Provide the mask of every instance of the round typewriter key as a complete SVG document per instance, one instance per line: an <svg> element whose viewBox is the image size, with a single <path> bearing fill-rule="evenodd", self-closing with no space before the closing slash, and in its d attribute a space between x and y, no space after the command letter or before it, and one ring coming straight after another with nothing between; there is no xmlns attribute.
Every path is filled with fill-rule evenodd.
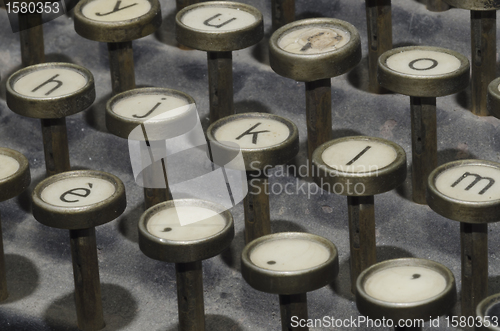
<svg viewBox="0 0 500 331"><path fill-rule="evenodd" d="M500 164L495 162L480 160L462 160L448 163L438 167L430 175L428 181L428 205L437 213L449 219L460 222L462 270L462 316L474 316L476 308L480 301L487 296L488 280L488 245L487 224L499 221L498 216L500 212Z"/></svg>
<svg viewBox="0 0 500 331"><path fill-rule="evenodd" d="M338 139L325 143L316 149L313 155L313 162L317 171L314 179L320 187L333 193L347 196L349 223L351 265L351 291L355 294L357 277L365 269L376 262L375 218L374 213L374 195L390 191L403 183L406 178L406 155L402 147L385 139L362 136L352 136Z"/></svg>
<svg viewBox="0 0 500 331"><path fill-rule="evenodd" d="M348 23L340 20L328 18L317 18L297 21L286 25L274 32L270 40L270 63L273 70L280 75L292 79L305 82L306 90L306 111L308 138L308 156L310 166L314 149L332 138L331 95L331 78L345 73L358 64L361 58L361 48L359 34L355 27Z"/></svg>
<svg viewBox="0 0 500 331"><path fill-rule="evenodd" d="M394 92L410 96L412 147L412 181L413 201L420 204L425 204L425 196L427 179L429 174L437 165L436 97L457 93L466 87L469 81L469 61L462 55L456 52L442 48L422 46L412 46L393 49L385 53L379 58L378 77L380 84L384 87Z"/></svg>
<svg viewBox="0 0 500 331"><path fill-rule="evenodd" d="M233 93L232 51L249 47L259 42L263 36L263 23L262 14L254 7L241 3L226 1L209 1L185 7L176 16L176 38L180 44L203 51L207 51L210 107L210 119L211 123L221 118L234 114Z"/></svg>
<svg viewBox="0 0 500 331"><path fill-rule="evenodd" d="M292 317L302 320L307 320L308 316L307 309L307 292L316 290L332 282L336 277L339 271L338 254L335 245L325 238L316 235L305 233L284 232L261 237L247 244L242 253L242 275L248 284L257 290L268 293L279 294L282 330L305 330L294 325Z"/></svg>
<svg viewBox="0 0 500 331"><path fill-rule="evenodd" d="M179 325L179 331L205 331L202 266L202 260L216 256L229 247L234 237L234 227L232 215L223 206L206 201L193 199L182 199L164 202L156 205L147 210L142 216L139 222L139 245L142 252L147 256L156 260L174 263L176 267Z"/></svg>
<svg viewBox="0 0 500 331"><path fill-rule="evenodd" d="M229 116L219 120L211 125L207 131L207 137L211 143L213 162L223 167L230 158L241 150L244 162L241 168L247 171L248 193L244 200L245 218L245 238L247 243L261 236L271 234L269 195L267 171L277 165L282 165L291 160L298 153L299 147L298 130L295 124L289 120L279 116L261 113L247 113Z"/></svg>
<svg viewBox="0 0 500 331"><path fill-rule="evenodd" d="M382 93L386 91L379 85L377 77L378 58L385 52L392 49L392 27L391 4L391 0L365 0L367 25L368 45L368 65L369 75L368 79L369 83L369 90L373 93Z"/></svg>
<svg viewBox="0 0 500 331"><path fill-rule="evenodd" d="M163 141L188 132L195 126L198 120L195 102L193 98L182 92L165 88L139 88L120 93L109 100L106 107L106 125L109 131L117 136L134 141L139 141L141 145L142 157L145 165L143 174L144 190L146 209L158 203L171 199L165 170L165 159L156 160L151 150Z"/></svg>
<svg viewBox="0 0 500 331"><path fill-rule="evenodd" d="M500 118L500 77L499 77L490 82L488 86L488 109L491 115L496 116L494 117Z"/></svg>
<svg viewBox="0 0 500 331"><path fill-rule="evenodd" d="M102 0L79 1L74 10L75 29L78 34L85 38L96 41L108 43L108 50L113 94L135 88L135 79L132 41L150 35L158 29L162 21L160 6L158 0L118 0L114 1Z"/></svg>
<svg viewBox="0 0 500 331"><path fill-rule="evenodd" d="M17 71L8 78L6 85L6 98L7 104L12 111L23 116L41 119L44 149L47 174L51 175L70 170L70 165L66 125L66 117L80 112L91 106L95 98L94 78L90 71L80 66L67 63L47 63L31 66Z"/></svg>
<svg viewBox="0 0 500 331"><path fill-rule="evenodd" d="M456 286L454 277L450 270L441 264L430 260L413 258L404 258L384 261L376 264L363 271L357 280L356 303L360 313L372 319L384 318L392 320L395 330L422 330L422 325L414 325L415 321L435 318L450 311L456 301ZM399 321L409 322L413 324L404 326L398 325Z"/></svg>
<svg viewBox="0 0 500 331"><path fill-rule="evenodd" d="M454 7L470 10L471 24L471 65L472 69L471 82L471 93L472 113L479 116L489 116L487 105L488 84L496 77L496 10L500 9L500 2L488 0L444 0L450 5Z"/></svg>
<svg viewBox="0 0 500 331"><path fill-rule="evenodd" d="M16 197L24 191L29 185L31 180L28 160L19 152L6 148L0 148L0 202ZM1 227L1 221L0 223L0 301L4 301L8 296L6 277L5 260L3 248L3 241Z"/></svg>
<svg viewBox="0 0 500 331"><path fill-rule="evenodd" d="M32 195L33 203L32 208L35 219L44 225L56 228L70 230L70 238L75 286L75 300L79 330L101 330L105 325L103 317L95 232L95 227L110 222L122 214L126 207L125 188L120 179L113 175L99 171L83 170L66 172L47 178L37 185Z"/></svg>
<svg viewBox="0 0 500 331"><path fill-rule="evenodd" d="M488 297L481 301L477 307L476 312L476 316L480 318L480 326L476 326L476 330L500 331L500 294L495 294Z"/></svg>

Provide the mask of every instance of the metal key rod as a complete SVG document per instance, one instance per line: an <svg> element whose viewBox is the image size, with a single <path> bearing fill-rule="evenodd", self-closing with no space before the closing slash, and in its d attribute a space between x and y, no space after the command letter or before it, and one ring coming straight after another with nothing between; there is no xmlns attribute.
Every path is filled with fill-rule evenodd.
<svg viewBox="0 0 500 331"><path fill-rule="evenodd" d="M154 160L151 148L141 149L143 160L147 160L147 165L144 169L143 175L144 187L145 208L147 209L159 203L173 199L169 190L168 181L166 173L166 162L164 158L159 161L154 162ZM158 188L154 187L160 182L165 184L165 188ZM151 147L150 142L146 140L146 146Z"/></svg>
<svg viewBox="0 0 500 331"><path fill-rule="evenodd" d="M234 114L233 87L232 58L232 52L228 51L229 52L207 52L208 66L209 91L210 109L210 122L212 123L221 118Z"/></svg>
<svg viewBox="0 0 500 331"><path fill-rule="evenodd" d="M359 275L363 270L376 263L376 250L375 227L374 204L374 196L364 196L360 197L348 196L347 199L348 204L349 226L350 248L351 290L352 294L356 292L356 282Z"/></svg>
<svg viewBox="0 0 500 331"><path fill-rule="evenodd" d="M245 242L248 243L260 237L271 233L270 214L268 188L268 178L266 174L262 173L258 174L254 172L247 172L248 193L244 199L245 229Z"/></svg>
<svg viewBox="0 0 500 331"><path fill-rule="evenodd" d="M420 204L426 204L426 198L427 180L431 171L437 167L437 139L436 116L436 98L432 97L410 97L411 111L412 152L412 181L413 201Z"/></svg>
<svg viewBox="0 0 500 331"><path fill-rule="evenodd" d="M25 67L45 62L44 43L42 21L42 15L37 13L31 14L18 14L19 22L22 64Z"/></svg>
<svg viewBox="0 0 500 331"><path fill-rule="evenodd" d="M203 293L202 262L197 260L196 262L186 263L175 263L176 272L179 322L179 331L201 331L205 330L204 302Z"/></svg>
<svg viewBox="0 0 500 331"><path fill-rule="evenodd" d="M108 50L112 85L113 95L135 88L135 78L133 54L132 41L128 41L126 42L108 43Z"/></svg>
<svg viewBox="0 0 500 331"><path fill-rule="evenodd" d="M100 282L95 233L95 228L93 227L88 229L70 230L70 236L71 248L75 286L75 299L78 323L78 329L85 331L91 331L103 329L105 325L103 317Z"/></svg>
<svg viewBox="0 0 500 331"><path fill-rule="evenodd" d="M282 327L282 331L304 331L310 329L306 326L302 327L298 326L294 327L292 325L292 316L299 320L307 320L308 316L307 303L307 295L305 292L300 294L284 295L280 294L279 296L281 317Z"/></svg>
<svg viewBox="0 0 500 331"><path fill-rule="evenodd" d="M165 166L164 167L165 161L161 159L161 165L157 164L153 165L151 169L143 170L151 173L151 178L158 178L156 174L154 174L161 170L161 175L165 180L166 188L154 188L144 187L144 201L147 209L155 205L165 201L172 200L172 196L168 188L167 176L164 172Z"/></svg>
<svg viewBox="0 0 500 331"><path fill-rule="evenodd" d="M366 6L367 27L368 39L368 48L369 52L368 56L369 76L369 88L372 93L381 93L386 90L379 85L377 77L378 59L381 54L388 50L392 49L392 28L391 5L391 0L366 0L365 4Z"/></svg>
<svg viewBox="0 0 500 331"><path fill-rule="evenodd" d="M274 31L285 25L294 21L295 19L295 0L271 0L272 12L272 27L273 31Z"/></svg>
<svg viewBox="0 0 500 331"><path fill-rule="evenodd" d="M5 259L3 245L3 236L1 226L1 216L0 219L0 301L5 301L8 297L8 293L6 277Z"/></svg>
<svg viewBox="0 0 500 331"><path fill-rule="evenodd" d="M68 145L66 122L66 118L59 118L55 119L41 119L42 132L47 176L50 176L70 170L69 150Z"/></svg>
<svg viewBox="0 0 500 331"><path fill-rule="evenodd" d="M488 292L488 227L487 223L480 224L460 223L461 245L462 290L461 295L461 300L462 316L476 316L476 308L481 301L487 296Z"/></svg>
<svg viewBox="0 0 500 331"><path fill-rule="evenodd" d="M331 79L329 78L305 83L306 95L306 115L308 140L308 156L310 173L312 171L312 155L315 149L324 143L332 139L332 113L331 90Z"/></svg>
<svg viewBox="0 0 500 331"><path fill-rule="evenodd" d="M488 116L489 112L487 108L487 96L488 86L491 81L496 78L496 11L471 11L471 65L472 69L471 84L471 93L472 107L471 111L476 115L483 116Z"/></svg>
<svg viewBox="0 0 500 331"><path fill-rule="evenodd" d="M199 0L176 0L176 8L177 12L186 7L190 5L196 4L197 3L201 1Z"/></svg>

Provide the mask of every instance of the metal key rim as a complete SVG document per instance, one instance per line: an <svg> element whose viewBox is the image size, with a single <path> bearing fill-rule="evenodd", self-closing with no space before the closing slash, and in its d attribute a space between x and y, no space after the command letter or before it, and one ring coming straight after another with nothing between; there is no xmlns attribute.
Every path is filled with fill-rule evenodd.
<svg viewBox="0 0 500 331"><path fill-rule="evenodd" d="M54 118L61 118L75 114L80 112L91 106L95 99L95 91L94 78L91 72L87 69L81 66L69 63L57 62L51 62L31 66L21 69L16 72L9 77L6 83L6 97L9 108L14 112L20 115L33 118L47 119ZM61 68L74 71L83 76L87 81L83 87L72 93L60 96L44 98L27 96L15 91L14 86L19 79L33 72L52 68Z"/></svg>
<svg viewBox="0 0 500 331"><path fill-rule="evenodd" d="M448 268L441 264L431 260L415 258L402 258L380 262L364 270L359 276L356 283L356 304L360 313L373 319L385 317L395 320L410 318L414 319L421 318L426 320L432 317L436 317L445 313L452 308L456 300L456 285L454 275ZM415 266L427 268L437 272L444 277L446 284L445 289L438 294L429 298L419 301L404 303L398 303L379 300L369 295L365 290L364 286L367 280L370 276L378 271L399 266Z"/></svg>
<svg viewBox="0 0 500 331"><path fill-rule="evenodd" d="M105 172L93 170L79 170L64 172L47 178L38 184L32 193L32 210L34 218L39 222L50 227L73 230L90 228L107 223L115 219L123 213L126 207L126 203L125 188L123 182L116 176ZM50 185L62 180L79 177L93 177L105 180L114 185L115 190L113 194L106 199L90 205L77 207L64 207L51 204L43 200L41 196L43 190Z"/></svg>
<svg viewBox="0 0 500 331"><path fill-rule="evenodd" d="M214 202L196 199L178 199L164 202L153 206L144 212L141 217L138 224L139 236L139 246L142 252L150 258L162 261L176 263L189 263L207 259L219 254L229 246L234 236L234 223L232 215L225 207ZM158 212L167 209L174 208L180 206L196 206L206 208L217 212L226 222L224 228L217 233L201 239L191 240L170 240L158 237L150 233L146 227L151 217Z"/></svg>
<svg viewBox="0 0 500 331"><path fill-rule="evenodd" d="M449 219L466 223L475 223L479 224L486 223L491 223L500 221L498 217L500 210L500 199L485 201L469 201L461 200L447 196L439 191L436 186L435 182L439 175L445 171L452 168L459 167L463 165L475 165L492 167L500 170L500 164L492 161L471 159L460 160L447 163L438 167L431 172L428 179L427 200L429 207L439 214Z"/></svg>
<svg viewBox="0 0 500 331"><path fill-rule="evenodd" d="M29 167L29 163L27 159L24 155L17 151L7 148L0 148L0 155L4 155L12 158L16 160L19 164L19 169L13 174L7 177L0 180L0 202L10 199L19 195L30 185L31 179L30 171Z"/></svg>
<svg viewBox="0 0 500 331"><path fill-rule="evenodd" d="M318 289L332 282L339 272L338 253L336 246L330 241L323 237L309 233L293 232L282 232L259 237L246 245L242 252L242 261L241 270L243 278L254 288L262 292L278 294L297 294L304 293ZM253 250L267 241L294 239L308 240L323 245L330 253L328 260L314 267L295 271L277 271L263 268L256 265L252 262L250 257Z"/></svg>
<svg viewBox="0 0 500 331"><path fill-rule="evenodd" d="M175 18L176 30L176 39L182 44L192 48L204 51L215 52L233 51L249 47L257 43L262 39L264 34L263 19L262 13L254 7L243 3L227 1L211 1L207 2L203 2L191 5L184 8L178 12ZM241 29L222 31L210 31L202 30L190 27L182 22L183 16L192 10L198 9L202 7L218 7L233 8L239 10L243 10L255 17L255 22Z"/></svg>

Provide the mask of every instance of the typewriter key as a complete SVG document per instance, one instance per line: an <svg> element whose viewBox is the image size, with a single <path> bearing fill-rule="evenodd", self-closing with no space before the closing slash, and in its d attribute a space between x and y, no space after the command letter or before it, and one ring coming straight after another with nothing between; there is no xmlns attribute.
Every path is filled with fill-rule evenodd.
<svg viewBox="0 0 500 331"><path fill-rule="evenodd" d="M143 214L139 222L139 245L142 252L147 256L156 260L174 263L176 268L179 327L179 331L201 331L205 330L202 260L216 256L229 247L234 237L234 227L232 215L222 206L207 201L192 199L181 199L164 202L151 207Z"/></svg>
<svg viewBox="0 0 500 331"><path fill-rule="evenodd" d="M162 21L160 6L158 0L118 0L114 1L102 0L79 1L74 10L75 31L84 38L101 42L106 42L108 46L109 59L113 94L135 88L135 79L132 41L150 35L158 29Z"/></svg>
<svg viewBox="0 0 500 331"><path fill-rule="evenodd" d="M306 87L306 112L308 139L308 159L311 166L312 154L315 148L332 138L331 77L335 77L345 73L358 64L361 58L361 47L359 34L355 27L348 23L340 20L328 18L318 18L296 21L286 25L274 32L270 40L270 63L273 70L281 76L304 82Z"/></svg>
<svg viewBox="0 0 500 331"><path fill-rule="evenodd" d="M219 120L211 125L206 132L211 145L214 162L221 160L226 161L241 150L245 165L228 165L247 171L248 193L244 200L245 218L245 238L247 243L261 236L271 234L268 180L267 173L269 169L275 166L284 164L293 158L298 153L299 147L298 129L294 123L287 119L279 116L261 113L247 113L229 116Z"/></svg>
<svg viewBox="0 0 500 331"><path fill-rule="evenodd" d="M317 148L313 155L313 162L317 171L315 178L316 183L321 187L333 193L347 196L349 221L351 281L351 290L354 294L356 290L356 279L363 270L376 262L375 218L374 213L374 195L390 191L403 183L406 178L406 155L402 147L385 139L362 136L354 136L337 139L326 143Z"/></svg>
<svg viewBox="0 0 500 331"><path fill-rule="evenodd" d="M95 231L95 227L110 222L122 214L126 207L125 188L120 179L113 175L99 171L84 170L61 173L48 178L38 184L32 194L33 205L32 206L34 218L39 222L50 227L69 230L75 286L75 301L79 329L85 331L99 330L105 326L102 307Z"/></svg>
<svg viewBox="0 0 500 331"><path fill-rule="evenodd" d="M469 62L466 57L456 52L442 48L422 46L410 46L391 50L383 54L379 59L378 76L380 84L384 87L394 92L410 96L412 148L412 181L413 201L420 204L425 204L426 185L428 176L437 165L437 140L436 117L436 97L452 94L464 89L469 84Z"/></svg>
<svg viewBox="0 0 500 331"><path fill-rule="evenodd" d="M176 15L176 40L183 45L196 49L207 52L210 107L210 122L212 123L221 118L234 114L233 93L232 51L249 47L259 42L263 36L263 21L262 14L254 7L241 3L226 1L209 1L186 7Z"/></svg>
<svg viewBox="0 0 500 331"><path fill-rule="evenodd" d="M362 272L357 280L356 303L360 313L372 319L391 319L395 330L422 330L422 325L416 325L416 323L448 313L456 302L456 286L454 277L450 270L441 264L430 260L413 258L404 258L384 261L374 265ZM399 325L402 321L405 325Z"/></svg>
<svg viewBox="0 0 500 331"><path fill-rule="evenodd" d="M141 145L141 160L144 165L144 170L142 174L146 209L158 203L171 199L166 172L166 167L164 157L157 161L154 154L164 155L160 149L157 154L153 150L157 148L165 149L165 140L188 132L194 127L198 120L195 102L193 98L182 92L165 88L139 88L120 93L109 100L106 107L106 125L109 131L115 135L133 141L138 141Z"/></svg>
<svg viewBox="0 0 500 331"><path fill-rule="evenodd" d="M94 78L90 71L80 66L67 63L46 63L32 66L19 70L8 78L6 92L7 104L12 111L23 116L41 119L46 168L48 176L70 170L70 165L66 124L66 117L80 112L91 106L95 98Z"/></svg>
<svg viewBox="0 0 500 331"><path fill-rule="evenodd" d="M242 276L251 287L266 293L279 294L282 330L306 330L302 327L294 326L292 317L300 320L308 318L307 307L307 292L316 290L332 282L336 277L339 271L338 254L335 245L325 238L316 235L305 233L284 232L261 237L247 244L242 253Z"/></svg>
<svg viewBox="0 0 500 331"><path fill-rule="evenodd" d="M500 209L500 163L480 160L462 160L444 164L435 169L428 178L428 205L437 213L449 219L460 222L462 273L462 283L461 300L463 316L475 316L476 306L487 296L488 280L488 223L497 222Z"/></svg>

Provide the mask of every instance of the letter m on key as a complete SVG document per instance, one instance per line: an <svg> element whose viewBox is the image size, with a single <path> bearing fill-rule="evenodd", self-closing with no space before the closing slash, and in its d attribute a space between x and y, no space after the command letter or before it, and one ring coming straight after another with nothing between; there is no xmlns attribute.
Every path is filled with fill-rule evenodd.
<svg viewBox="0 0 500 331"><path fill-rule="evenodd" d="M478 174L467 172L465 172L462 176L457 179L451 186L451 187L455 187L456 186L463 180L470 176L474 176L474 180L464 189L468 191L477 184L482 181L486 181L486 186L485 186L477 193L480 195L484 194L490 187L494 185L495 181L493 178L487 177L483 177Z"/></svg>

